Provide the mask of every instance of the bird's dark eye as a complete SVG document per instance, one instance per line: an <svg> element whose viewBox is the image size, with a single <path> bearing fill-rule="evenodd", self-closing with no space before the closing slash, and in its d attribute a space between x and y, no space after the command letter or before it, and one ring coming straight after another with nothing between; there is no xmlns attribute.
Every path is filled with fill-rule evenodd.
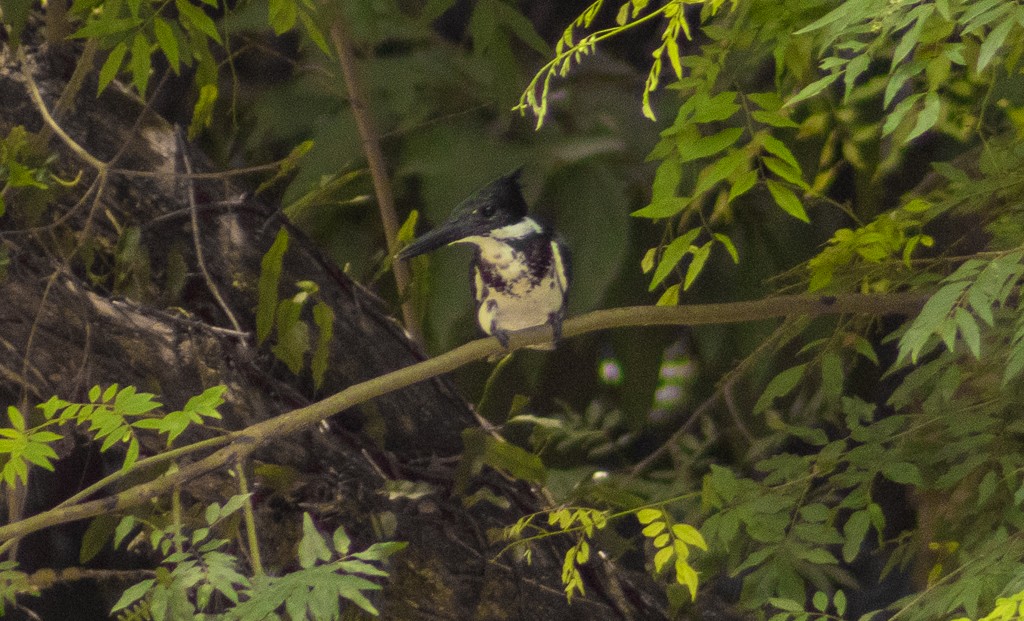
<svg viewBox="0 0 1024 621"><path fill-rule="evenodd" d="M494 205L488 204L481 208L480 213L485 217L490 217L494 215L495 209Z"/></svg>

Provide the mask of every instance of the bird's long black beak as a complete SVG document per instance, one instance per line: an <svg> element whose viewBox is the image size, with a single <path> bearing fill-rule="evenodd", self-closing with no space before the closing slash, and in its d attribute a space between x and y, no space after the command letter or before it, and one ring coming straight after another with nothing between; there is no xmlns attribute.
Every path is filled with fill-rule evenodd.
<svg viewBox="0 0 1024 621"><path fill-rule="evenodd" d="M450 221L420 237L397 253L396 260L406 260L430 252L472 234L471 230L467 231L464 223L456 221Z"/></svg>

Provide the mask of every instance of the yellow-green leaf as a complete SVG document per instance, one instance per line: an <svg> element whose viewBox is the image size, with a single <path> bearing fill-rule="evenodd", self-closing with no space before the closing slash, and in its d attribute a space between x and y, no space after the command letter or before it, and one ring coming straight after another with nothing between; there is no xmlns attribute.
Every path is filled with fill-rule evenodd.
<svg viewBox="0 0 1024 621"><path fill-rule="evenodd" d="M194 107L192 120L189 127L189 137L192 138L196 136L202 128L208 127L212 123L214 107L218 97L218 89L217 84L205 84L200 88L199 97Z"/></svg>
<svg viewBox="0 0 1024 621"><path fill-rule="evenodd" d="M683 290L688 290L702 270L710 254L713 241L709 241L693 251L693 258L688 266L683 285Z"/></svg>
<svg viewBox="0 0 1024 621"><path fill-rule="evenodd" d="M654 560L655 572L660 572L663 568L674 555L674 550L670 547L666 547L659 550L655 555Z"/></svg>
<svg viewBox="0 0 1024 621"><path fill-rule="evenodd" d="M667 524L663 521L654 521L646 526L642 531L644 535L649 538L652 538L658 535L666 528Z"/></svg>
<svg viewBox="0 0 1024 621"><path fill-rule="evenodd" d="M133 84L141 97L145 97L151 69L150 43L140 31L134 38L131 52L132 52L130 64Z"/></svg>
<svg viewBox="0 0 1024 621"><path fill-rule="evenodd" d="M662 513L659 509L646 508L639 510L636 514L637 518L641 524L648 524L662 517Z"/></svg>
<svg viewBox="0 0 1024 621"><path fill-rule="evenodd" d="M676 306L679 302L679 297L680 285L677 283L668 287L659 298L655 306Z"/></svg>
<svg viewBox="0 0 1024 621"><path fill-rule="evenodd" d="M694 527L688 524L682 523L673 525L672 530L674 536L690 545L694 546L706 551L707 547L706 541L698 530Z"/></svg>
<svg viewBox="0 0 1024 621"><path fill-rule="evenodd" d="M208 36L219 44L223 44L221 38L214 22L203 10L197 7L186 0L176 0L175 4L187 28L190 25L200 32Z"/></svg>
<svg viewBox="0 0 1024 621"><path fill-rule="evenodd" d="M651 291L667 277L686 254L690 251L692 241L698 236L701 230L700 228L695 228L670 243L662 253L661 257L648 290Z"/></svg>
<svg viewBox="0 0 1024 621"><path fill-rule="evenodd" d="M766 183L773 198L779 207L788 214L804 222L809 223L809 218L799 198L786 186L779 182L769 179Z"/></svg>
<svg viewBox="0 0 1024 621"><path fill-rule="evenodd" d="M676 581L680 584L688 587L692 601L695 600L698 583L698 574L689 564L681 560L677 560L675 565L676 575Z"/></svg>
<svg viewBox="0 0 1024 621"><path fill-rule="evenodd" d="M102 93L109 84L116 76L121 66L127 51L127 47L126 43L122 41L113 48L108 55L99 73L97 94Z"/></svg>
<svg viewBox="0 0 1024 621"><path fill-rule="evenodd" d="M721 233L715 233L714 238L724 245L727 251L735 264L739 264L739 256L736 248L730 237Z"/></svg>
<svg viewBox="0 0 1024 621"><path fill-rule="evenodd" d="M281 228L270 248L264 256L261 262L261 268L258 286L258 299L256 316L257 330L257 342L262 343L270 334L273 327L278 300L278 287L283 264L283 258L288 246L289 236L286 229Z"/></svg>
<svg viewBox="0 0 1024 621"><path fill-rule="evenodd" d="M159 17L155 17L153 25L155 37L159 47L167 59L172 69L176 74L180 73L180 55L177 37L167 21Z"/></svg>

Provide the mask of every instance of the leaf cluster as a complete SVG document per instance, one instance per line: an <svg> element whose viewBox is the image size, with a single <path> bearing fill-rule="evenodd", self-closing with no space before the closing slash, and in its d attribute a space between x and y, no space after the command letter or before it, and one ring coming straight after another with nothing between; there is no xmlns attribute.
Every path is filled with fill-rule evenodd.
<svg viewBox="0 0 1024 621"><path fill-rule="evenodd" d="M282 227L262 260L258 290L258 303L256 311L257 339L260 344L273 335L276 341L271 349L274 355L287 366L292 373L298 375L308 366L317 389L322 385L327 370L335 317L332 309L319 295L319 286L313 281L305 280L294 283L298 291L290 297L279 298L280 279L289 241L288 231ZM312 326L315 326L316 344L312 343ZM303 317L308 308L311 320Z"/></svg>
<svg viewBox="0 0 1024 621"><path fill-rule="evenodd" d="M380 590L377 580L389 577L380 566L407 544L397 542L377 543L355 553L343 526L336 529L329 541L319 532L308 512L303 515L302 537L297 546L298 570L279 576L270 576L260 573L252 577L240 573L241 559L226 550L230 540L211 536L215 527L249 502L249 495L236 495L222 506L213 502L205 511L205 526L196 529L186 538L179 523L150 531L148 538L151 546L165 555L156 578L145 580L129 588L114 606L112 612L121 612L120 619L213 619L212 610L220 609L215 618L242 621L263 621L269 619L340 619L344 609L339 601L348 601L375 617L379 612L368 598L369 592ZM114 540L118 546L137 526L135 519L128 516L118 525Z"/></svg>

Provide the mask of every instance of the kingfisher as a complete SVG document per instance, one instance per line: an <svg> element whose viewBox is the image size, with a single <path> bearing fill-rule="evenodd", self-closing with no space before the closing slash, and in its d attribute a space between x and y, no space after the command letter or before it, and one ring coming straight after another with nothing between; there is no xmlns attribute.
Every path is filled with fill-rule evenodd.
<svg viewBox="0 0 1024 621"><path fill-rule="evenodd" d="M520 186L521 168L487 184L461 203L453 212L447 222L411 243L395 255L398 260L406 260L450 244L467 243L476 246L470 269L471 288L477 305L477 319L484 332L497 338L504 348L509 349L509 333L546 324L552 327L553 343L535 347L539 349L552 349L561 336L562 323L565 317L571 277L571 265L568 250L561 236L551 228L530 217Z"/></svg>

